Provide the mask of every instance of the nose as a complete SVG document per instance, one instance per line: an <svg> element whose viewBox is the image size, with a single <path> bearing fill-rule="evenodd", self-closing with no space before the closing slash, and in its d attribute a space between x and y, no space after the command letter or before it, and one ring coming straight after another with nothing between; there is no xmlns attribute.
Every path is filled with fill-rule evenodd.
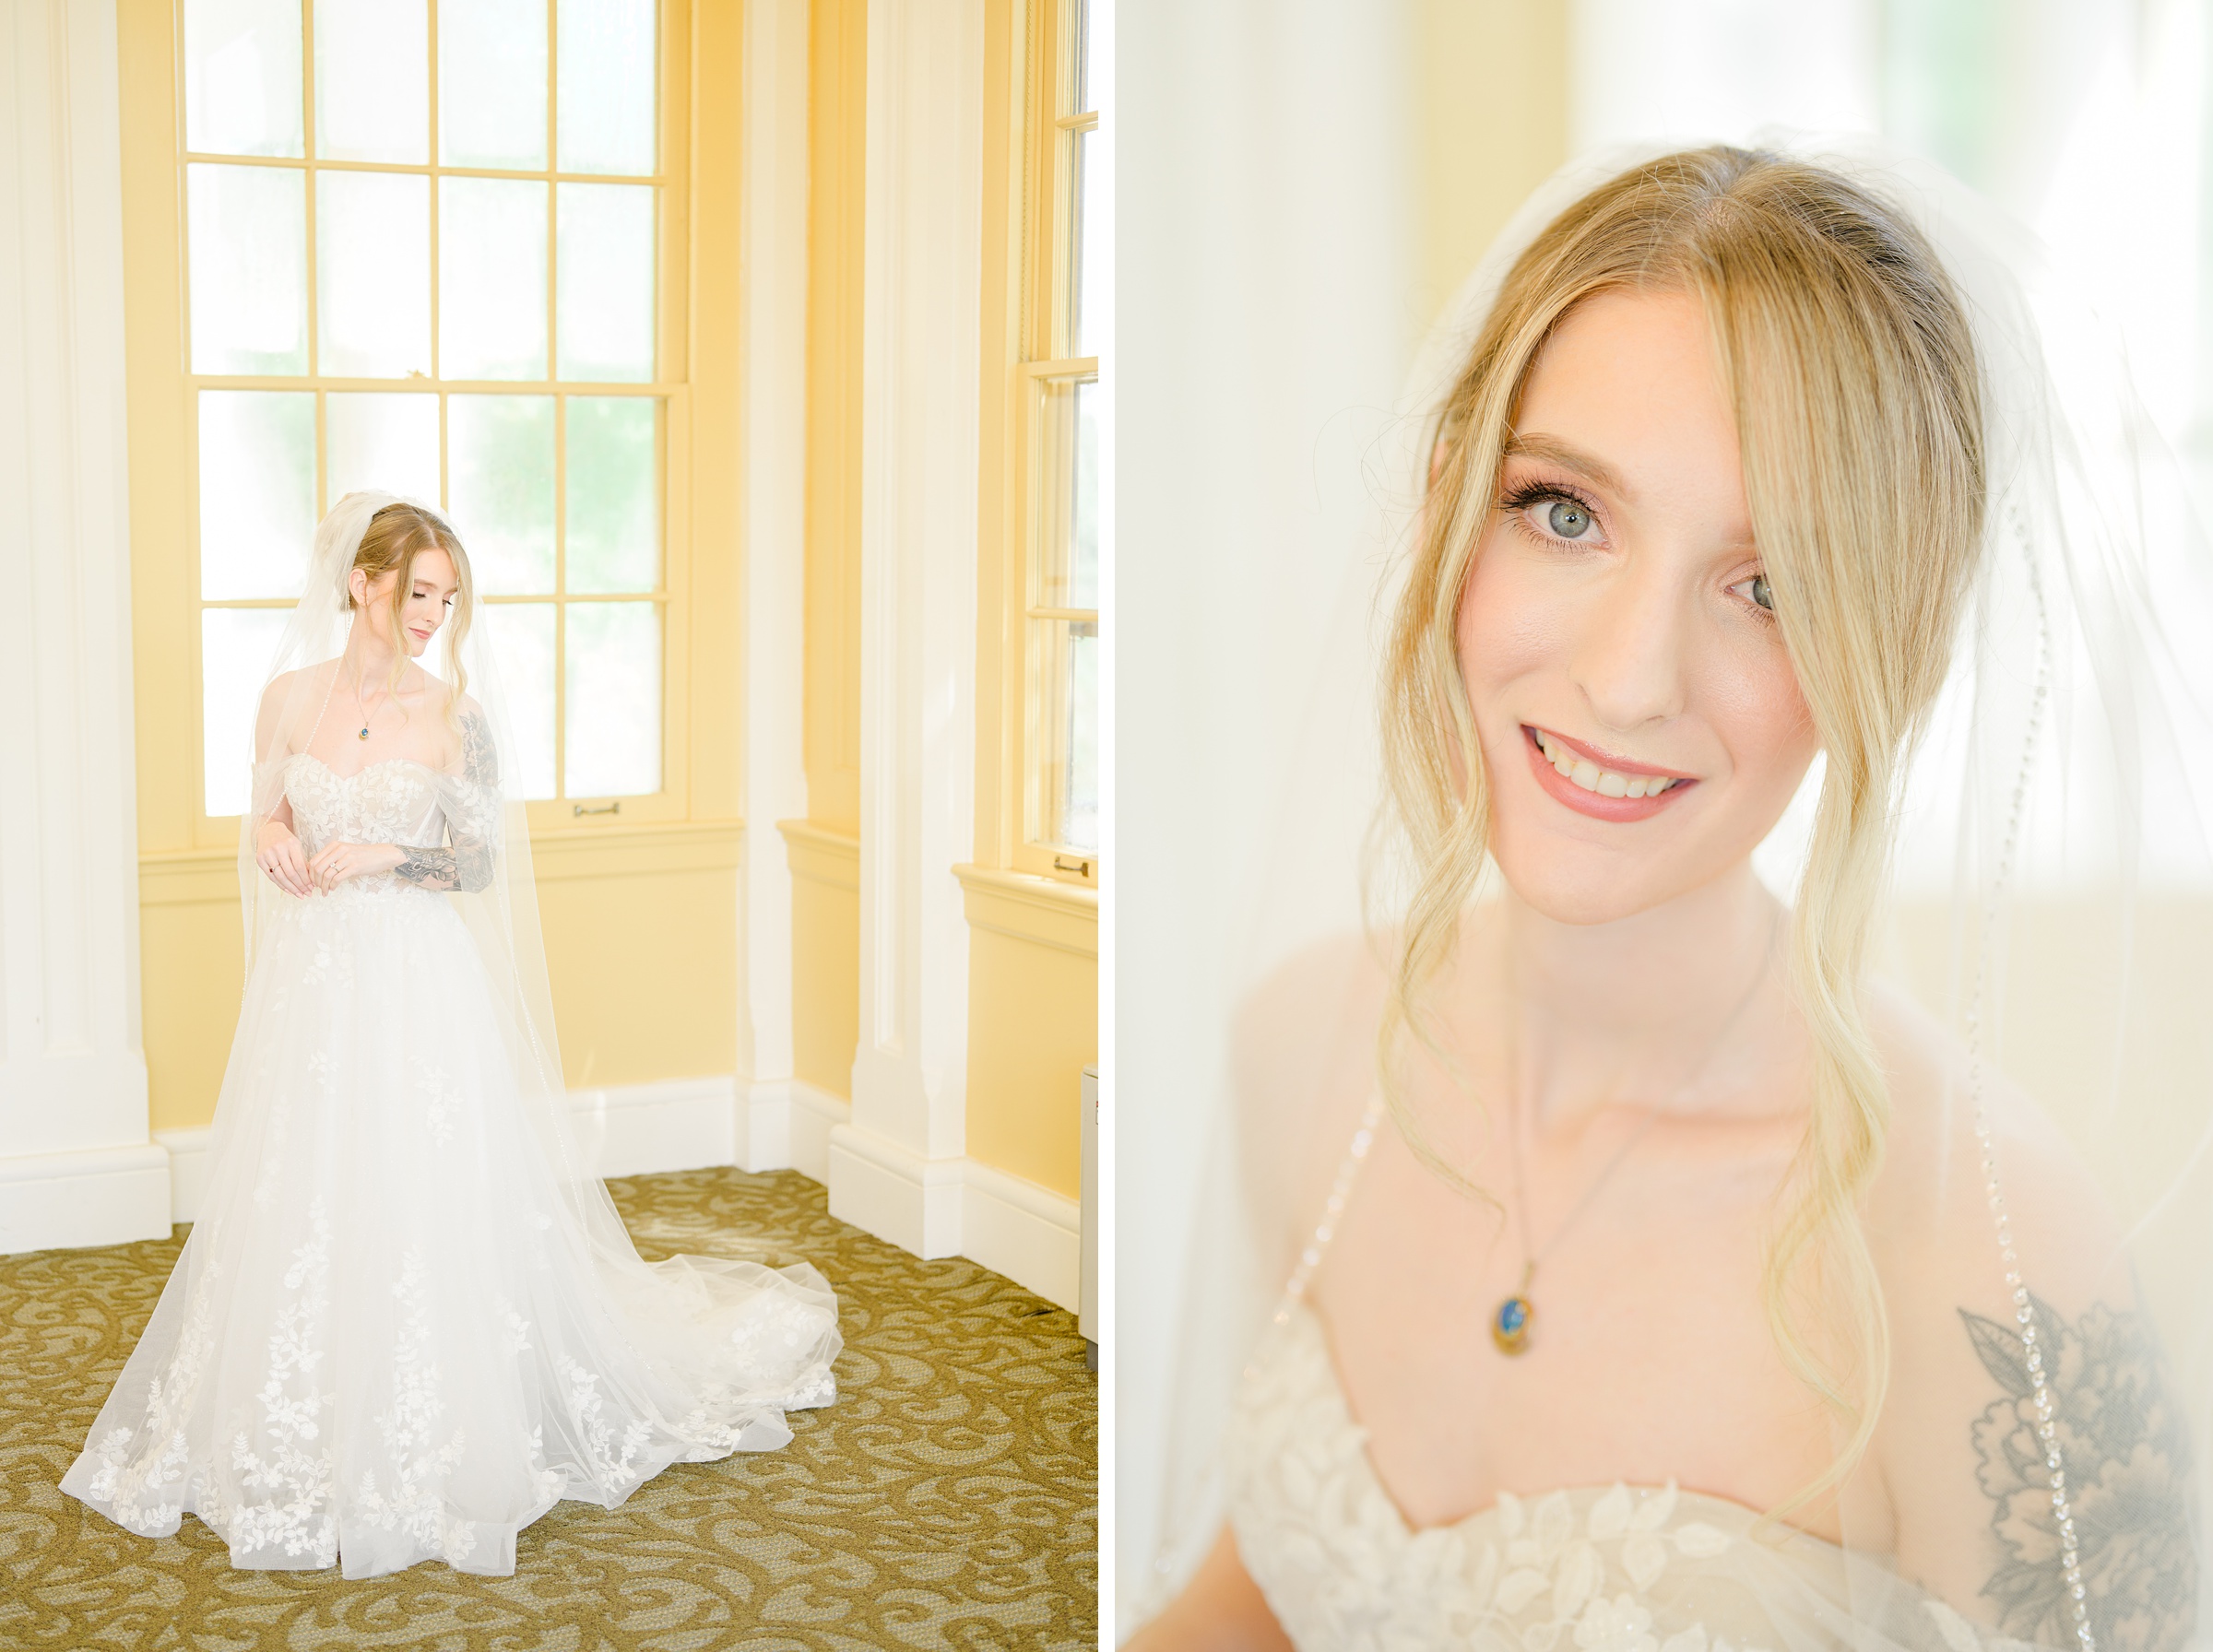
<svg viewBox="0 0 2213 1652"><path fill-rule="evenodd" d="M1664 556L1630 554L1607 579L1588 589L1576 636L1571 672L1594 718L1604 728L1627 734L1673 719L1685 705L1686 629L1692 619L1686 595L1669 575Z"/></svg>

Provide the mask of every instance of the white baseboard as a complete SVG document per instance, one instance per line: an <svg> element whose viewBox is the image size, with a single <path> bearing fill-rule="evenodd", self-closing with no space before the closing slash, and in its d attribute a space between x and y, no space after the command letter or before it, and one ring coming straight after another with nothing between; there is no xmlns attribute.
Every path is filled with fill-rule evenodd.
<svg viewBox="0 0 2213 1652"><path fill-rule="evenodd" d="M110 1245L168 1237L171 1226L171 1163L165 1150L151 1143L0 1159L0 1253Z"/></svg>
<svg viewBox="0 0 2213 1652"><path fill-rule="evenodd" d="M1082 1251L1079 1201L972 1159L964 1162L964 1189L960 1254L1008 1278L1071 1313L1080 1307Z"/></svg>
<svg viewBox="0 0 2213 1652"><path fill-rule="evenodd" d="M211 1127L157 1130L152 1133L155 1143L169 1154L172 1222L187 1223L196 1221L204 1201L211 1161L208 1150Z"/></svg>
<svg viewBox="0 0 2213 1652"><path fill-rule="evenodd" d="M1067 1309L1078 1307L1081 1278L1081 1225L1078 1201L970 1158L928 1161L886 1139L851 1127L848 1102L794 1079L747 1085L727 1076L572 1092L580 1136L596 1150L601 1175L634 1175L733 1163L751 1173L790 1168L829 1186L831 1213L922 1257L964 1256ZM167 1233L167 1221L195 1221L207 1180L207 1128L156 1131L156 1148L121 1152L166 1153L162 1191L169 1215L157 1230L127 1234L142 1238ZM112 1237L45 1239L41 1245L119 1243ZM6 1221L6 1161L0 1161L0 1224Z"/></svg>
<svg viewBox="0 0 2213 1652"><path fill-rule="evenodd" d="M831 1138L836 1128L850 1123L851 1102L795 1080L788 1085L788 1156L785 1164L820 1183L828 1184Z"/></svg>
<svg viewBox="0 0 2213 1652"><path fill-rule="evenodd" d="M961 1158L928 1159L886 1138L845 1123L830 1131L827 1182L830 1213L926 1259L961 1255L964 1170L968 1162Z"/></svg>
<svg viewBox="0 0 2213 1652"><path fill-rule="evenodd" d="M600 1176L616 1177L731 1164L737 1162L737 1081L728 1075L712 1078L671 1080L569 1092L578 1131L586 1143L597 1142L596 1161Z"/></svg>

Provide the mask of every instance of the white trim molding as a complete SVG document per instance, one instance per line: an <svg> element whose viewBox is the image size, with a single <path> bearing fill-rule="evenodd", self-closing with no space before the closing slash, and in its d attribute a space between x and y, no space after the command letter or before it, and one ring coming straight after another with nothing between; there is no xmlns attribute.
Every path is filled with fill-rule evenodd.
<svg viewBox="0 0 2213 1652"><path fill-rule="evenodd" d="M172 1197L171 1157L152 1140L143 1144L45 1154L12 1156L0 1161L0 1253L109 1245L169 1236Z"/></svg>
<svg viewBox="0 0 2213 1652"><path fill-rule="evenodd" d="M871 0L869 10L861 413L859 994L850 1125L832 1134L828 1172L831 1212L929 1257L950 1254L959 1242L966 1095L968 934L953 866L973 853L976 704L984 32L983 0L943 0L928 6Z"/></svg>
<svg viewBox="0 0 2213 1652"><path fill-rule="evenodd" d="M748 0L742 10L742 185L740 196L740 451L735 457L742 481L741 624L741 757L745 819L763 823L807 813L803 735L804 681L810 44L810 0ZM739 1069L758 1094L793 1078L792 872L779 843L764 831L748 832L740 876ZM774 1127L765 1115L743 1129L748 1143Z"/></svg>
<svg viewBox="0 0 2213 1652"><path fill-rule="evenodd" d="M18 521L0 541L0 578L14 596L8 646L0 652L0 698L16 711L0 725L0 1250L114 1243L168 1233L167 1157L150 1142L140 1010L130 621L117 36L112 6L18 0L0 20L0 488Z"/></svg>

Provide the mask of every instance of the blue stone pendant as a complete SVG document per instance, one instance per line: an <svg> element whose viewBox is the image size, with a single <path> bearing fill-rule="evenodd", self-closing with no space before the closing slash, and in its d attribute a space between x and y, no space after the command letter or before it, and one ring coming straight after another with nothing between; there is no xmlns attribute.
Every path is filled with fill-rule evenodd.
<svg viewBox="0 0 2213 1652"><path fill-rule="evenodd" d="M1534 1315L1533 1305L1525 1295L1517 1294L1506 1298L1496 1310L1491 1328L1494 1340L1501 1352L1509 1356L1518 1356L1527 1351L1529 1332Z"/></svg>

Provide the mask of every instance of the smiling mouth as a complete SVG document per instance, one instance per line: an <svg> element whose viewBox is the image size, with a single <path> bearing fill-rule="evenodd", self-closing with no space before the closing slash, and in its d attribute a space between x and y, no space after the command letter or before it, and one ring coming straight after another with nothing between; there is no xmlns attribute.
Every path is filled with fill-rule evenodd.
<svg viewBox="0 0 2213 1652"><path fill-rule="evenodd" d="M1605 762L1589 748L1533 726L1522 726L1536 776L1545 791L1578 812L1605 820L1622 821L1646 819L1697 785L1696 777L1628 764L1617 759Z"/></svg>

